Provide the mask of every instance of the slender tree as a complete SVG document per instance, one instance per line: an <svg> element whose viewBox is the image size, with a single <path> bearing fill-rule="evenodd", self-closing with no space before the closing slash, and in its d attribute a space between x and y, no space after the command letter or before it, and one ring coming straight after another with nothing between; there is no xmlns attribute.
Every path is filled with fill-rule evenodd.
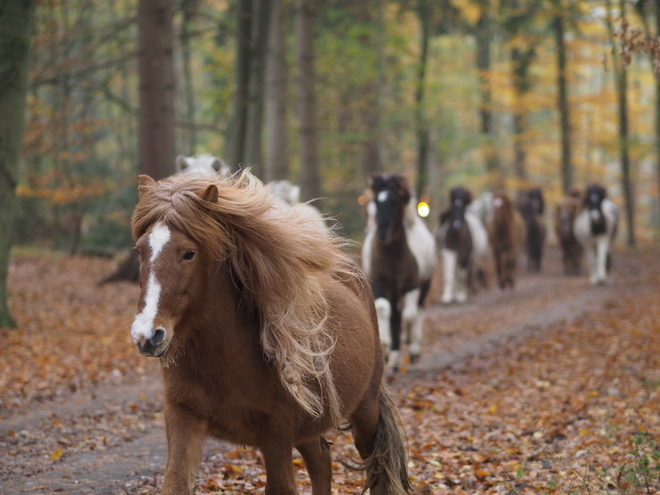
<svg viewBox="0 0 660 495"><path fill-rule="evenodd" d="M573 168L571 154L571 140L570 113L568 99L566 60L565 26L564 10L561 4L561 0L553 0L554 14L552 21L552 25L555 39L557 58L557 76L558 98L558 106L560 117L561 151L561 180L563 193L567 195L573 184Z"/></svg>
<svg viewBox="0 0 660 495"><path fill-rule="evenodd" d="M235 64L235 88L232 98L232 113L227 132L226 158L233 165L243 164L244 160L247 112L247 103L249 90L250 68L250 48L252 17L252 0L238 0L237 5L236 51Z"/></svg>
<svg viewBox="0 0 660 495"><path fill-rule="evenodd" d="M481 13L475 29L476 45L476 61L480 84L480 93L481 100L479 106L481 125L481 132L486 140L486 155L485 159L486 171L491 173L500 171L500 164L496 146L496 131L494 126L491 81L491 53L492 21L490 11L490 2L486 0L479 0Z"/></svg>
<svg viewBox="0 0 660 495"><path fill-rule="evenodd" d="M317 143L316 114L316 96L314 66L314 33L315 15L314 0L296 0L296 43L297 77L300 148L300 177L302 200L307 201L313 199L320 198L321 192Z"/></svg>
<svg viewBox="0 0 660 495"><path fill-rule="evenodd" d="M183 80L185 100L186 129L185 136L185 153L191 155L195 154L197 134L195 127L195 121L196 105L192 69L192 60L190 44L191 36L191 24L200 0L184 0L181 4L182 17L179 38L182 56L183 74Z"/></svg>
<svg viewBox="0 0 660 495"><path fill-rule="evenodd" d="M252 19L250 37L250 56L249 67L250 71L248 87L248 99L246 109L246 118L244 156L245 163L252 168L255 174L261 175L263 157L262 156L262 138L264 123L265 73L268 42L268 33L270 24L271 0L254 0L252 10Z"/></svg>
<svg viewBox="0 0 660 495"><path fill-rule="evenodd" d="M426 191L429 183L428 156L429 140L429 134L427 118L424 111L425 103L424 99L426 86L426 74L428 54L428 48L430 33L432 14L431 3L427 0L418 0L418 16L421 24L420 55L417 74L417 84L415 96L415 110L418 154L417 159L417 181L416 188L417 198L421 198L422 194Z"/></svg>
<svg viewBox="0 0 660 495"><path fill-rule="evenodd" d="M265 177L266 181L289 179L287 143L287 73L286 44L283 0L272 0L272 7L266 68L266 144Z"/></svg>
<svg viewBox="0 0 660 495"><path fill-rule="evenodd" d="M627 223L627 243L631 246L636 245L634 220L635 216L634 194L632 190L631 171L631 166L629 154L629 123L627 93L627 71L619 52L612 17L612 9L611 0L606 0L606 22L612 46L613 66L613 71L617 95L617 102L619 118L619 144L621 164L621 181L625 202L625 211ZM625 24L625 0L620 0L621 21Z"/></svg>
<svg viewBox="0 0 660 495"><path fill-rule="evenodd" d="M15 190L18 180L19 163L22 137L25 121L25 103L26 99L31 28L34 20L35 4L33 0L5 0L0 10L0 116L0 191L0 327L12 327L16 326L8 310L6 285L7 281Z"/></svg>
<svg viewBox="0 0 660 495"><path fill-rule="evenodd" d="M157 181L175 172L174 93L173 46L173 0L140 0L138 6L139 46L139 70L140 84L139 99L140 103L139 116L139 173L148 174Z"/></svg>

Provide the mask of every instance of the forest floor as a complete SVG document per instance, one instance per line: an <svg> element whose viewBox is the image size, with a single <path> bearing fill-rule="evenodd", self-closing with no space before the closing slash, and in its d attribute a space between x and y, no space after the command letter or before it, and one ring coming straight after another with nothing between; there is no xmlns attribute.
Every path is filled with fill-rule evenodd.
<svg viewBox="0 0 660 495"><path fill-rule="evenodd" d="M503 292L495 287L477 294L465 305L441 306L439 276L430 296L422 362L386 379L398 399L410 451L409 466L416 493L439 493L660 493L660 337L660 256L654 251L615 252L611 284L603 287L588 287L585 277L569 278L562 275L558 250L550 248L541 274L521 273L515 290ZM100 286L96 283L115 268L111 260L26 253L13 257L10 264L10 305L19 329L0 329L0 494L49 493L86 494L156 494L162 481L166 450L162 410L162 384L157 362L139 355L129 336L139 289L128 282ZM264 493L265 476L262 460L255 449L208 440L198 478L197 493ZM333 494L359 493L362 475L348 470L341 461L354 455L347 433L331 432L327 437L333 444ZM312 493L301 459L294 460L301 493Z"/></svg>

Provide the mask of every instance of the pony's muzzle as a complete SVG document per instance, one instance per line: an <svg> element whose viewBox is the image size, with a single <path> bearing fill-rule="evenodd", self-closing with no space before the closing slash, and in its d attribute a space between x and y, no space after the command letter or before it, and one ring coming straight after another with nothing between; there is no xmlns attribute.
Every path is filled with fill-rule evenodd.
<svg viewBox="0 0 660 495"><path fill-rule="evenodd" d="M155 329L149 337L142 337L135 342L139 352L145 355L153 357L157 357L163 354L168 346L160 346L166 340L166 330L161 327Z"/></svg>

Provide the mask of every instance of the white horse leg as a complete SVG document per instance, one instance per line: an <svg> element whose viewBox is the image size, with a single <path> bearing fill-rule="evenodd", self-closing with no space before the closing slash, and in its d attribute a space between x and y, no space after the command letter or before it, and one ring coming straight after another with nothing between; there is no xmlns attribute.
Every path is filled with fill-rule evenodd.
<svg viewBox="0 0 660 495"><path fill-rule="evenodd" d="M441 252L443 268L443 278L444 283L442 301L443 303L448 304L454 300L454 294L456 277L457 255L456 251L445 249L443 248Z"/></svg>
<svg viewBox="0 0 660 495"><path fill-rule="evenodd" d="M596 285L598 282L597 265L597 261L594 246L588 245L585 250L586 263L588 267L590 277L589 278L589 283L592 285Z"/></svg>
<svg viewBox="0 0 660 495"><path fill-rule="evenodd" d="M404 299L402 315L402 336L407 344L411 344L412 334L412 328L416 319L418 308L418 302L420 293L420 289L416 289L409 292L404 295Z"/></svg>
<svg viewBox="0 0 660 495"><path fill-rule="evenodd" d="M423 325L426 317L424 308L419 307L417 313L415 320L413 323L411 331L411 341L409 349L410 359L413 364L417 363L421 354L422 347Z"/></svg>
<svg viewBox="0 0 660 495"><path fill-rule="evenodd" d="M390 351L392 342L391 337L391 328L390 324L391 310L390 302L384 297L381 297L375 300L375 305L377 313L378 322L378 326L381 344L383 347L384 355L388 356Z"/></svg>
<svg viewBox="0 0 660 495"><path fill-rule="evenodd" d="M467 288L468 274L468 270L464 268L458 268L456 277L457 281L456 286L456 298L457 302L461 303L465 303L467 300Z"/></svg>
<svg viewBox="0 0 660 495"><path fill-rule="evenodd" d="M609 248L609 240L606 236L602 236L597 240L596 247L596 265L597 283L605 283L607 279L607 259Z"/></svg>

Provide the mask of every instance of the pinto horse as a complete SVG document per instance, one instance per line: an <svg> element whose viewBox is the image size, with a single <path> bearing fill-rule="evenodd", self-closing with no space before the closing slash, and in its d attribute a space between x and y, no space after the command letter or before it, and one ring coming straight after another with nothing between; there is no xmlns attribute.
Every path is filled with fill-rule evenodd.
<svg viewBox="0 0 660 495"><path fill-rule="evenodd" d="M192 494L206 436L257 447L263 454L267 478L265 494L294 495L296 491L291 449L300 451L310 476L313 495L331 493L331 460L328 442L322 437L326 430L349 421L366 476L365 487L373 494L403 494L411 492L404 443L396 422L396 409L382 383L384 361L378 335L377 316L368 282L351 257L342 252L340 238L320 232L293 209L278 207L265 186L247 170L229 178L171 177L158 182L140 175L138 204L133 214L132 229L140 259L140 284L139 311L130 331L140 353L160 359L165 389L164 412L168 449L162 495Z"/></svg>
<svg viewBox="0 0 660 495"><path fill-rule="evenodd" d="M436 240L442 261L444 285L443 289L442 302L446 304L453 302L465 303L467 299L469 281L473 279L480 260L488 253L488 235L486 229L480 219L466 210L470 204L472 198L470 192L462 187L455 187L450 192L450 206L440 215L440 223L436 233Z"/></svg>
<svg viewBox="0 0 660 495"><path fill-rule="evenodd" d="M371 179L369 190L374 201L368 205L369 218L367 225L367 232L362 251L362 263L364 271L370 279L378 315L378 325L381 341L388 356L388 364L397 370L399 365L401 335L404 330L410 342L409 351L411 362L417 362L421 353L421 343L424 318L424 303L430 287L431 277L437 260L434 237L418 215L405 177L399 174L375 174Z"/></svg>
<svg viewBox="0 0 660 495"><path fill-rule="evenodd" d="M606 283L610 264L610 254L611 244L616 234L618 218L618 208L612 201L607 198L607 192L604 187L597 184L590 184L585 191L582 211L577 215L573 227L575 237L584 249L589 273L589 283L593 285Z"/></svg>

